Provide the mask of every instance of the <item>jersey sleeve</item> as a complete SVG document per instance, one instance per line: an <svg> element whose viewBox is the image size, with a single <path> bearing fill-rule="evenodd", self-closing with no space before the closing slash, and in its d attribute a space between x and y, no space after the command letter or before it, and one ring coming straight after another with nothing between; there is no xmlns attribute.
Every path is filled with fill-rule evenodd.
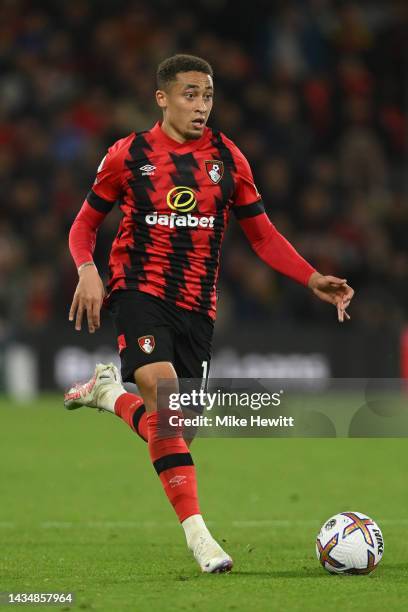
<svg viewBox="0 0 408 612"><path fill-rule="evenodd" d="M100 213L109 213L113 207L115 202L121 197L122 191L123 159L123 154L119 141L109 148L107 153L102 160L97 170L95 181L86 199L90 206Z"/></svg>
<svg viewBox="0 0 408 612"><path fill-rule="evenodd" d="M235 175L235 188L232 209L238 220L256 216L265 212L261 196L255 184L252 172L249 164L246 158L238 148L234 146L234 159L236 168Z"/></svg>
<svg viewBox="0 0 408 612"><path fill-rule="evenodd" d="M96 242L97 231L106 214L98 211L91 207L87 201L85 201L71 227L69 234L69 248L75 263L78 269L84 263L93 261L93 254Z"/></svg>
<svg viewBox="0 0 408 612"><path fill-rule="evenodd" d="M94 183L70 229L69 238L69 245L70 251L77 267L85 263L93 260L93 256L98 228L107 214L111 211L115 203L122 196L122 188L124 161L126 153L126 146L128 139L121 139L111 146L99 165Z"/></svg>
<svg viewBox="0 0 408 612"><path fill-rule="evenodd" d="M311 276L316 270L310 263L306 261L276 228L271 222L265 213L256 216L241 219L239 222L255 253L268 265L275 270L306 286L309 281Z"/></svg>

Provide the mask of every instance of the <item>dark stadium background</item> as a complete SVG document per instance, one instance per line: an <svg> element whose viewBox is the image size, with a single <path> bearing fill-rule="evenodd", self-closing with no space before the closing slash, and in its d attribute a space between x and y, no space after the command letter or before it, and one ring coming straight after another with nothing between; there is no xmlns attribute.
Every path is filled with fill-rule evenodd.
<svg viewBox="0 0 408 612"><path fill-rule="evenodd" d="M160 116L154 102L154 72L159 61L176 52L191 52L209 59L215 70L216 98L210 124L233 138L249 159L269 215L281 231L319 271L345 277L356 290L349 324L339 326L334 309L313 298L305 289L267 268L250 250L233 219L224 244L214 366L217 375L304 376L408 376L408 342L404 333L408 309L407 88L408 3L398 0L384 1L336 2L332 0L235 2L225 0L130 2L42 1L2 0L0 7L0 310L1 388L24 398L40 388L61 388L78 378L85 379L98 359L115 357L114 335L108 317L97 335L76 334L66 318L78 276L67 248L68 230L94 178L95 171L109 144L128 133L150 127ZM100 231L95 255L101 273L106 274L107 256L119 217L112 213Z"/></svg>

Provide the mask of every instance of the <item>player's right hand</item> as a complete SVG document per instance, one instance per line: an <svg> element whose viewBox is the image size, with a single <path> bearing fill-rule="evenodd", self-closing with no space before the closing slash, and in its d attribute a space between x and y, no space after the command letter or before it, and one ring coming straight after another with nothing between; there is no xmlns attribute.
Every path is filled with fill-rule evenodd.
<svg viewBox="0 0 408 612"><path fill-rule="evenodd" d="M96 267L92 265L84 267L79 273L79 279L70 309L69 314L69 322L75 320L75 330L80 331L84 314L86 311L89 332L94 333L100 326L100 313L105 293L104 286Z"/></svg>

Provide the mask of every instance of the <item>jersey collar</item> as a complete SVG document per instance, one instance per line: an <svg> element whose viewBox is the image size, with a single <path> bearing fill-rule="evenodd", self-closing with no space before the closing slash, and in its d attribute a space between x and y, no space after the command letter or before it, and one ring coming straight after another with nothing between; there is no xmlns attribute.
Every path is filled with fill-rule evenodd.
<svg viewBox="0 0 408 612"><path fill-rule="evenodd" d="M168 136L161 128L161 121L158 121L151 130L151 133L156 140L167 149L181 154L193 151L200 147L205 142L209 139L211 130L207 127L205 127L203 135L197 140L191 140L181 143Z"/></svg>

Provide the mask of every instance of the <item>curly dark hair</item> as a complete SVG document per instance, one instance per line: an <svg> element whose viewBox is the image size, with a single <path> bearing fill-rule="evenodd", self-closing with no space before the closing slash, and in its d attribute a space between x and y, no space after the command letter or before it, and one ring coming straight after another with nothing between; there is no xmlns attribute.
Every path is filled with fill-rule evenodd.
<svg viewBox="0 0 408 612"><path fill-rule="evenodd" d="M159 64L156 75L157 85L159 89L166 89L171 82L175 80L178 73L183 72L196 71L213 76L213 70L210 64L205 60L196 56L185 54L177 54L164 60Z"/></svg>

